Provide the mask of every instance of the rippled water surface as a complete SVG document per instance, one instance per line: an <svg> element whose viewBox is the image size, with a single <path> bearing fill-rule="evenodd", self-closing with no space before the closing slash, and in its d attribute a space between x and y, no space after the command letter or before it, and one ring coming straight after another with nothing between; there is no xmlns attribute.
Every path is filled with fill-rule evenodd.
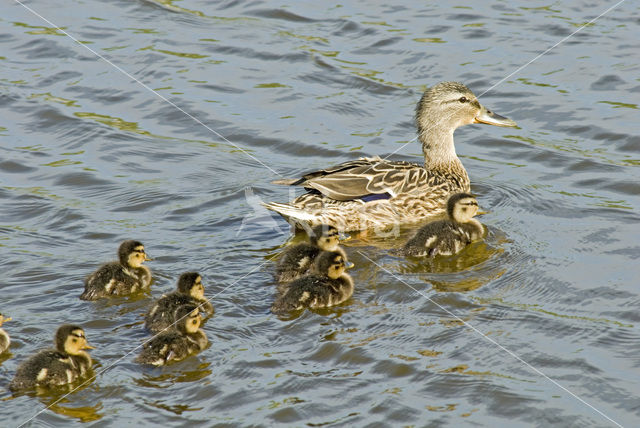
<svg viewBox="0 0 640 428"><path fill-rule="evenodd" d="M167 426L636 426L640 416L640 290L640 194L640 8L636 2L470 2L365 2L108 0L30 1L4 0L0 20L0 287L0 311L14 319L3 326L12 337L11 351L0 356L0 418L5 426L124 426L160 424ZM268 311L274 298L273 259L291 236L285 221L259 208L259 201L287 201L295 195L270 181L366 155L393 154L393 158L422 162L411 116L423 89L443 80L464 81L490 109L518 121L518 129L473 125L456 131L456 146L485 214L480 218L490 233L456 257L431 261L401 258L388 251L413 233L409 228L396 237L357 235L347 244L357 290L351 299L338 307L281 320ZM148 337L141 318L153 299L173 289L180 272L199 270L216 311L204 327L212 345L198 355L164 368L147 368L134 363L137 347ZM21 360L51 343L55 328L69 321L83 326L94 349L96 379L65 396L65 390L13 397L6 388ZM101 263L114 258L118 244L127 237L141 240L154 260L148 263L156 278L149 295L91 303L78 300L84 277Z"/></svg>

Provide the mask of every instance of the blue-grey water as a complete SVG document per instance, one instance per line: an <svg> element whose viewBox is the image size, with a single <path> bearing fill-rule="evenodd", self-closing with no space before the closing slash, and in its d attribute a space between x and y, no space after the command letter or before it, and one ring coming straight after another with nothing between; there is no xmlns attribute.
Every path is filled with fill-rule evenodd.
<svg viewBox="0 0 640 428"><path fill-rule="evenodd" d="M0 26L0 312L14 318L2 327L13 337L10 351L0 356L0 418L2 426L372 426L481 426L538 427L637 426L640 416L640 40L640 7L636 1L478 2L378 2L99 0L3 0ZM412 118L415 104L425 88L445 79L466 83L490 109L518 121L518 129L471 125L455 132L456 147L483 210L488 236L455 257L428 262L401 258L389 251L413 232L405 229L400 236L354 236L347 248L357 289L351 299L338 307L282 320L268 312L275 295L272 260L290 238L287 222L258 208L260 201L287 201L299 193L269 182L362 156L393 154L391 158L422 162ZM141 367L133 359L146 338L142 316L154 298L173 289L180 272L199 270L217 312L203 327L212 345L196 356L164 368ZM52 343L53 332L61 323L82 324L94 349L96 379L67 395L60 392L12 396L7 386L21 360ZM149 295L95 302L79 301L84 278L101 263L114 259L118 243L131 237L145 243L155 280Z"/></svg>

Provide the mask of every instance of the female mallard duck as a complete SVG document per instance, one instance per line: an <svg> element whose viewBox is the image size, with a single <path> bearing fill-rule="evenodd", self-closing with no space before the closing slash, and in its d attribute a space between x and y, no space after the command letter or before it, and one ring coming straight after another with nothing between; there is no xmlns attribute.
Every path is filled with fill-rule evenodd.
<svg viewBox="0 0 640 428"><path fill-rule="evenodd" d="M183 305L188 304L196 305L208 317L213 314L213 306L205 298L201 275L196 272L187 272L180 275L177 285L177 290L160 298L145 316L145 327L152 332L160 332L168 328L172 328L176 320L174 316L176 309Z"/></svg>
<svg viewBox="0 0 640 428"><path fill-rule="evenodd" d="M15 376L9 386L13 390L31 389L36 386L57 386L69 384L86 375L92 366L92 359L84 349L94 349L88 345L83 329L75 325L61 325L55 335L55 349L44 350L29 358L19 366Z"/></svg>
<svg viewBox="0 0 640 428"><path fill-rule="evenodd" d="M178 361L200 351L205 348L208 343L207 337L200 328L201 322L201 317L197 306L192 304L179 306L175 313L176 325L177 329L166 331L156 336L145 344L142 351L137 360L139 363L161 366L173 361Z"/></svg>
<svg viewBox="0 0 640 428"><path fill-rule="evenodd" d="M80 297L82 300L96 300L103 297L126 295L139 291L148 289L151 282L151 272L146 266L142 265L143 262L151 260L145 252L144 246L141 242L133 240L126 240L120 246L118 252L119 261L115 262L111 262L103 265L85 280L85 290Z"/></svg>
<svg viewBox="0 0 640 428"><path fill-rule="evenodd" d="M442 82L426 90L417 105L415 119L425 159L424 166L402 161L392 161L375 157L350 161L325 169L308 173L298 179L278 180L273 183L304 186L309 192L300 196L290 203L266 203L265 207L279 213L290 222L309 225L330 224L342 231L364 230L370 228L382 228L401 223L410 223L444 212L449 194L470 191L470 182L466 171L456 154L453 137L455 129L465 124L480 123L506 127L516 127L515 122L490 111L480 104L475 96L465 85L455 82Z"/></svg>
<svg viewBox="0 0 640 428"><path fill-rule="evenodd" d="M325 251L320 254L314 264L314 273L302 277L290 283L286 289L276 300L272 306L272 312L277 314L305 308L323 308L333 306L346 301L353 293L354 287L353 280L345 271L347 264L344 254L338 251Z"/></svg>
<svg viewBox="0 0 640 428"><path fill-rule="evenodd" d="M429 223L422 227L413 238L408 241L399 253L410 256L424 256L433 257L437 255L452 255L459 252L472 242L481 238L484 233L484 228L474 217L478 210L478 204L475 196L465 193L458 193L453 195L448 199L447 208L448 219Z"/></svg>
<svg viewBox="0 0 640 428"><path fill-rule="evenodd" d="M340 251L346 260L346 255L343 250L339 247L339 232L335 227L327 225L319 225L310 230L309 237L310 243L301 243L290 247L284 250L278 261L276 268L276 278L279 283L288 283L308 273L318 255L323 251Z"/></svg>
<svg viewBox="0 0 640 428"><path fill-rule="evenodd" d="M0 354L4 353L9 347L10 343L10 338L8 334L3 330L5 329L0 328L0 349ZM8 322L12 319L9 317L4 317L4 315L0 313L0 327L1 327L4 322Z"/></svg>

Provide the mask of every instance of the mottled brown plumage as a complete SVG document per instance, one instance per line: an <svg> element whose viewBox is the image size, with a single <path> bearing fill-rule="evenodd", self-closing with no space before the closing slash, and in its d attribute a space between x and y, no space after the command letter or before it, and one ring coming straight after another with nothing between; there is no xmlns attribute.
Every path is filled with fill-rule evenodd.
<svg viewBox="0 0 640 428"><path fill-rule="evenodd" d="M279 213L290 222L309 225L330 224L342 231L362 230L372 228L384 228L398 224L414 222L443 212L449 195L460 192L468 192L470 188L469 176L455 153L453 131L460 126L472 123L483 123L501 126L516 126L515 122L491 112L481 105L473 93L463 84L455 82L442 82L425 91L416 108L416 123L425 159L424 166L407 162L386 160L379 157L363 158L306 174L301 179L277 180L277 184L302 186L309 191L289 203L268 203L264 206Z"/></svg>

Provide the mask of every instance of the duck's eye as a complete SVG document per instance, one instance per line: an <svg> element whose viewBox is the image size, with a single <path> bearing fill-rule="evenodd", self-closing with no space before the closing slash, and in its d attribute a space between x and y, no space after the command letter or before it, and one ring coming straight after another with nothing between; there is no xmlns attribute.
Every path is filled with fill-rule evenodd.
<svg viewBox="0 0 640 428"><path fill-rule="evenodd" d="M463 96L459 98L459 102L461 103L465 103L469 100L465 97Z"/></svg>
<svg viewBox="0 0 640 428"><path fill-rule="evenodd" d="M78 339L74 339L76 338L72 339L73 344L74 343L77 343L78 341Z"/></svg>

